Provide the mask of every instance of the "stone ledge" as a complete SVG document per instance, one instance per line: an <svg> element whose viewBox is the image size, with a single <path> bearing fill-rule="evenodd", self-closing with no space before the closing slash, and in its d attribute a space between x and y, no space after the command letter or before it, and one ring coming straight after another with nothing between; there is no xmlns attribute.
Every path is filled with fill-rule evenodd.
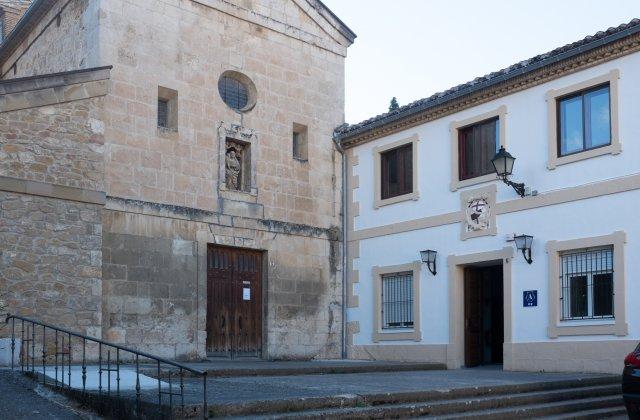
<svg viewBox="0 0 640 420"><path fill-rule="evenodd" d="M104 205L106 201L106 194L103 192L45 183L37 181L32 181L8 177L4 176L0 176L0 191L26 194L86 203Z"/></svg>
<svg viewBox="0 0 640 420"><path fill-rule="evenodd" d="M0 80L0 95L36 90L90 82L109 79L112 66L101 67L48 74L43 75L18 78L4 80Z"/></svg>
<svg viewBox="0 0 640 420"><path fill-rule="evenodd" d="M93 69L76 71L0 81L0 113L61 103L87 99L106 95L108 91L108 83L111 67L103 67Z"/></svg>

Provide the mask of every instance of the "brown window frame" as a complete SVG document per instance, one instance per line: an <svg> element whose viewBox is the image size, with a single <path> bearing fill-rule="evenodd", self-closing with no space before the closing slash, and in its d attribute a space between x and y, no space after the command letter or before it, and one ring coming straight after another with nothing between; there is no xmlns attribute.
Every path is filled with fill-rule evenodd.
<svg viewBox="0 0 640 420"><path fill-rule="evenodd" d="M483 170L479 170L476 174L466 167L465 157L468 152L465 143L465 137L468 132L490 123L495 123L494 133L495 131L495 150L492 154L492 158L498 150L500 143L500 116L495 116L457 129L458 137L458 180L461 181L472 179L492 174L494 171L492 166L489 166Z"/></svg>
<svg viewBox="0 0 640 420"><path fill-rule="evenodd" d="M413 143L407 143L400 146L380 152L380 192L382 201L388 199L413 193L414 189L413 184L415 181L413 175ZM390 191L389 170L390 156L394 155L397 160L396 164L397 166L396 172L397 180L395 184L399 185L396 191Z"/></svg>

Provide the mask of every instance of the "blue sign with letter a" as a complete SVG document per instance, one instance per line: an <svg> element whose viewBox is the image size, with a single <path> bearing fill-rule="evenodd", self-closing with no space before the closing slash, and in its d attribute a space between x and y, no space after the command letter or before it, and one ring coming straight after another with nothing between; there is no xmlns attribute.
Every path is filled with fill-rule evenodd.
<svg viewBox="0 0 640 420"><path fill-rule="evenodd" d="M523 307L536 307L537 305L537 290L531 290L529 291L524 291L523 294Z"/></svg>

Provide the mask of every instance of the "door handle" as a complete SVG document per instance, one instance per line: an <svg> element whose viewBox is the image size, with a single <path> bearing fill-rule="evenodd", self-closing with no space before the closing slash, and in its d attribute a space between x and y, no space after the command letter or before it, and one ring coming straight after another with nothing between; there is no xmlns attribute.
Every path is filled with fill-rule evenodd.
<svg viewBox="0 0 640 420"><path fill-rule="evenodd" d="M223 329L225 328L226 322L225 318L223 315L221 318L221 327L219 328Z"/></svg>

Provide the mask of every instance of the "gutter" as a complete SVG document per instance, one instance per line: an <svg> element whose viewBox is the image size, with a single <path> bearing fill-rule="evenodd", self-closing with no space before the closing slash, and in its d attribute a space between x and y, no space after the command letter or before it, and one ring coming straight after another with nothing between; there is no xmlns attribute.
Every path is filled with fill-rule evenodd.
<svg viewBox="0 0 640 420"><path fill-rule="evenodd" d="M427 102L408 109L397 114L389 115L371 123L355 129L351 131L347 131L337 134L338 140L342 141L371 130L411 116L475 92L550 65L570 58L640 32L640 23L631 27L593 41L588 43L531 64L473 85L465 87L457 91L443 96L432 101Z"/></svg>
<svg viewBox="0 0 640 420"><path fill-rule="evenodd" d="M343 248L342 255L342 292L341 309L342 313L341 332L341 359L347 359L346 330L346 318L347 312L346 307L347 285L347 266L348 262L347 249L347 190L346 186L347 180L347 156L338 136L338 133L334 130L332 138L337 150L342 156L342 174L341 191L342 201L341 205L342 209L342 244Z"/></svg>

